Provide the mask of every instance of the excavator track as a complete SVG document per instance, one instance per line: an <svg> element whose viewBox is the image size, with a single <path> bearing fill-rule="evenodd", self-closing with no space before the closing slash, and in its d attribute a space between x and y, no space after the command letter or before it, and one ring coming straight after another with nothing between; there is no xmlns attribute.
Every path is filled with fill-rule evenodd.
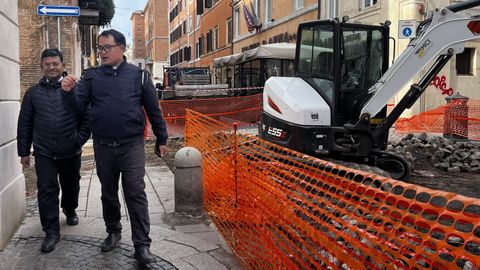
<svg viewBox="0 0 480 270"><path fill-rule="evenodd" d="M371 151L371 156L365 160L365 158L349 158L348 160L340 159L338 157L334 157L318 156L318 158L326 160L339 165L354 169L373 173L390 178L402 181L407 182L410 176L411 172L412 165L405 159L399 155L393 153L381 151Z"/></svg>
<svg viewBox="0 0 480 270"><path fill-rule="evenodd" d="M337 157L325 156L314 156L314 157L340 165L346 167L366 172L376 173L375 174L394 179L407 182L411 172L412 165L405 159L399 155L393 153L376 150L371 152L371 156L367 160L367 162L359 158L347 160L341 159ZM253 153L245 154L249 152L248 150L244 155L248 160L257 161L261 160L265 162L270 160L269 158L265 158L265 154L258 156ZM258 144L258 140L251 140L251 141L240 144L239 147L247 146L251 147ZM306 159L298 156L290 156L301 163L309 163ZM260 147L259 152L263 152L261 148ZM271 160L276 160L273 156ZM279 152L277 148L275 152ZM287 151L285 155L289 155Z"/></svg>

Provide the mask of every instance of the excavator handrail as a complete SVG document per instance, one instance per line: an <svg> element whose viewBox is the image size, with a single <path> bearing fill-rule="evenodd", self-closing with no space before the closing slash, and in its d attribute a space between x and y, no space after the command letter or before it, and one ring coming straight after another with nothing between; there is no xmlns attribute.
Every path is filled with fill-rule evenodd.
<svg viewBox="0 0 480 270"><path fill-rule="evenodd" d="M453 4L450 5L445 8L449 9L451 11L456 13L457 12L469 9L475 7L480 6L480 0L469 0L467 1L461 2Z"/></svg>

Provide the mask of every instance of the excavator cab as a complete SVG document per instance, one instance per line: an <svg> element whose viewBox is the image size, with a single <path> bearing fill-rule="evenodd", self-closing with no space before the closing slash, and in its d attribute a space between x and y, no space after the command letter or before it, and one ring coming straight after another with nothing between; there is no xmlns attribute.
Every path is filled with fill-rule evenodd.
<svg viewBox="0 0 480 270"><path fill-rule="evenodd" d="M345 23L337 20L326 20L299 24L296 55L296 66L297 76L303 79L313 87L325 100L331 108L331 126L342 126L350 121L358 119L362 104L369 96L368 89L375 84L388 68L388 60L389 30L388 23L381 25L369 25ZM385 110L379 114L378 118L385 117Z"/></svg>
<svg viewBox="0 0 480 270"><path fill-rule="evenodd" d="M267 81L264 93L264 109L259 129L259 137L301 152L317 156L327 155L350 161L377 164L376 156L371 156L372 148L386 149L388 133L374 142L367 136L357 136L344 127L353 124L358 120L363 104L372 95L369 91L388 69L389 35L389 23L378 25L352 24L335 19L301 23L298 29L295 66L296 70L296 78L274 78ZM386 117L386 106L373 118L369 127L373 128ZM407 175L408 165L395 163L402 176Z"/></svg>
<svg viewBox="0 0 480 270"><path fill-rule="evenodd" d="M263 93L263 109L259 129L259 137L282 146L304 153L317 156L328 156L343 160L376 166L390 173L392 179L407 180L410 173L410 164L402 157L386 151L389 130L404 111L412 106L421 96L434 78L455 54L463 53L465 42L480 38L480 15L466 16L462 11L480 6L480 0L467 0L436 9L429 13L429 17L419 24L416 30L416 37L410 40L409 44L390 67L388 66L389 38L389 21L379 25L366 25L349 23L342 19L307 22L299 25L297 37L296 60L296 77L271 77L266 81ZM394 108L386 114L386 104L424 68L428 68L419 81L412 83L409 89L396 103Z"/></svg>

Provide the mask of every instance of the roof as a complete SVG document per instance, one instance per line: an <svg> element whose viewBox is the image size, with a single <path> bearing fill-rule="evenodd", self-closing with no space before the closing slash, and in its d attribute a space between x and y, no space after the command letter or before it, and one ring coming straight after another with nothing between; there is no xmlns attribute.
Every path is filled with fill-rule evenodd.
<svg viewBox="0 0 480 270"><path fill-rule="evenodd" d="M214 63L215 67L229 66L251 61L255 59L280 59L295 60L295 52L296 44L290 43L277 43L273 44L260 45L259 47L239 53L227 56L214 59Z"/></svg>

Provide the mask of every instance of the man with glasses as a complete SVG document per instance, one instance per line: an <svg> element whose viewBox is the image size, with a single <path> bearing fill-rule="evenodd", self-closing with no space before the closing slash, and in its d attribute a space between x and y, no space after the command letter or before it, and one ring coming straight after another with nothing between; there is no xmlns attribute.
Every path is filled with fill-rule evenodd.
<svg viewBox="0 0 480 270"><path fill-rule="evenodd" d="M100 68L88 70L79 83L74 76L67 76L62 82L64 104L73 111L77 113L85 111L87 107L91 106L92 133L98 175L102 186L102 195L103 215L108 235L102 244L102 251L107 252L113 249L121 239L121 220L120 204L118 194L118 185L120 173L122 177L122 184L131 224L132 238L135 248L134 258L143 265L157 261L150 251L151 240L149 236L150 226L147 197L144 190L145 158L143 133L145 125L145 110L157 139L156 150L162 157L166 152L167 132L155 88L147 73L135 66L127 63L123 55L126 47L125 35L113 29L102 32L99 36L97 50L102 62Z"/></svg>
<svg viewBox="0 0 480 270"><path fill-rule="evenodd" d="M61 84L64 71L63 54L57 49L47 49L42 52L41 59L41 67L44 75L39 83L30 88L25 94L22 104L18 121L17 144L20 161L24 168L30 166L30 149L33 142L37 180L39 213L43 231L47 234L41 246L41 251L46 253L53 251L60 238L59 213L59 181L62 191L61 206L66 217L66 224L71 225L77 225L79 221L75 210L78 204L81 157L82 146L90 136L90 132L88 124L88 117L86 113L74 115L63 108L61 96L62 91Z"/></svg>

